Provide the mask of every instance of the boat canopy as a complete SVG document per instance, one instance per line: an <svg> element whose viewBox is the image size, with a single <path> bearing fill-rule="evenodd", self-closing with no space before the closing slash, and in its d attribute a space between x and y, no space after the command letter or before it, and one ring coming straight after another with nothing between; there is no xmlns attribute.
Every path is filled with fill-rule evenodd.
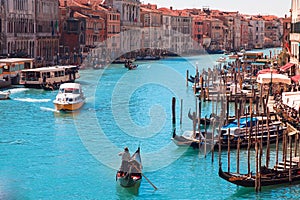
<svg viewBox="0 0 300 200"><path fill-rule="evenodd" d="M269 84L272 80L272 83L282 83L290 85L291 84L291 80L288 76L281 74L269 73L265 73L267 74L259 74L257 77L257 82L261 84Z"/></svg>
<svg viewBox="0 0 300 200"><path fill-rule="evenodd" d="M251 117L244 117L240 118L240 128L249 127L251 126ZM238 119L237 119L232 122L228 124L223 126L222 128L226 129L231 128L237 128L238 126ZM258 120L257 118L252 118L252 125L255 126Z"/></svg>
<svg viewBox="0 0 300 200"><path fill-rule="evenodd" d="M80 89L81 88L80 84L76 83L63 83L65 84L61 84L60 89Z"/></svg>

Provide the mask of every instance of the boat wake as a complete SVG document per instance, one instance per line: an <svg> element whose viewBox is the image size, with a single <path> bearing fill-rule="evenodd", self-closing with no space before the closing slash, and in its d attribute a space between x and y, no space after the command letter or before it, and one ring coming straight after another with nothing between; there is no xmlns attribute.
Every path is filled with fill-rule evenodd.
<svg viewBox="0 0 300 200"><path fill-rule="evenodd" d="M10 91L12 95L13 94L23 92L29 90L29 88L13 88L15 89L10 89L6 91Z"/></svg>
<svg viewBox="0 0 300 200"><path fill-rule="evenodd" d="M24 144L28 141L21 139L16 139L18 140L8 141L0 141L0 144L4 144L19 145Z"/></svg>
<svg viewBox="0 0 300 200"><path fill-rule="evenodd" d="M45 102L49 102L52 100L50 99L39 99L25 98L14 98L14 100L19 101L25 102L40 103Z"/></svg>
<svg viewBox="0 0 300 200"><path fill-rule="evenodd" d="M44 111L55 112L59 113L59 111L53 108L44 107L40 107L41 110Z"/></svg>

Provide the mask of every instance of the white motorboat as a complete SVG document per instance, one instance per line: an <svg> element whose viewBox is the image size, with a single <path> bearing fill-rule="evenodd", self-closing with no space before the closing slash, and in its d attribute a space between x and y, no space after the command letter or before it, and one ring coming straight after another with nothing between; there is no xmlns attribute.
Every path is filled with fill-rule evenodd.
<svg viewBox="0 0 300 200"><path fill-rule="evenodd" d="M85 97L83 93L81 85L77 83L65 83L61 85L60 86L59 91L57 95L55 100L53 101L56 110L69 111L77 110L81 108L85 102Z"/></svg>
<svg viewBox="0 0 300 200"><path fill-rule="evenodd" d="M9 91L0 91L0 100L5 100L10 99L10 96L11 92Z"/></svg>

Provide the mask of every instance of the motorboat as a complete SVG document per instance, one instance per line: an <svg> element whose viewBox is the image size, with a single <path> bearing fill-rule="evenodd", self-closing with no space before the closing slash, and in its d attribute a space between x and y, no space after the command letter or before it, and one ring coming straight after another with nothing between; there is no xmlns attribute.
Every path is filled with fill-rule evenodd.
<svg viewBox="0 0 300 200"><path fill-rule="evenodd" d="M10 99L10 96L11 92L9 91L0 91L0 100L5 100Z"/></svg>
<svg viewBox="0 0 300 200"><path fill-rule="evenodd" d="M77 83L65 83L60 85L59 91L54 101L53 102L55 106L55 109L59 111L61 110L64 111L71 111L80 109L83 106L85 102L85 97L83 93L81 85Z"/></svg>

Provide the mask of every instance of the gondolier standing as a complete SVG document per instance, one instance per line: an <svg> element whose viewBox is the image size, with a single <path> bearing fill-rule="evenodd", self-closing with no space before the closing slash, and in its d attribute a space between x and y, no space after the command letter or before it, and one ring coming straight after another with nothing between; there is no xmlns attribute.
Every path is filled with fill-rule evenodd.
<svg viewBox="0 0 300 200"><path fill-rule="evenodd" d="M120 171L127 173L129 168L129 161L131 156L130 155L128 147L125 147L124 150L124 152L121 152L117 155L122 156L122 163L120 169Z"/></svg>

